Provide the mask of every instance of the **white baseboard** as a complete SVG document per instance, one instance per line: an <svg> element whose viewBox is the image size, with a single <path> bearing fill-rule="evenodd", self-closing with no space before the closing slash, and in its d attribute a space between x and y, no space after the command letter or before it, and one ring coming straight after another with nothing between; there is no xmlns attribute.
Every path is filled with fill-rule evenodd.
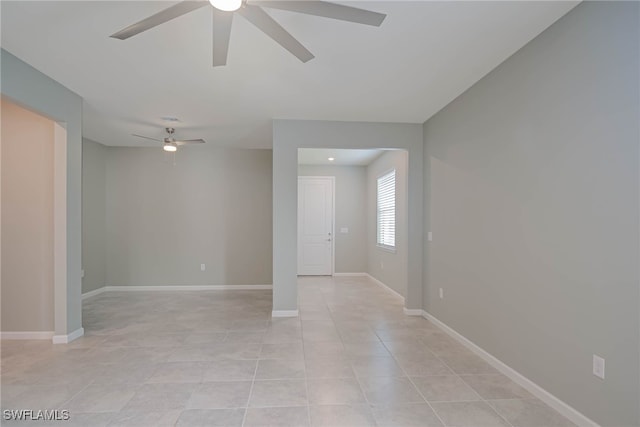
<svg viewBox="0 0 640 427"><path fill-rule="evenodd" d="M54 331L34 331L16 332L10 331L8 332L0 332L0 339L5 340L51 340L54 335Z"/></svg>
<svg viewBox="0 0 640 427"><path fill-rule="evenodd" d="M272 317L298 317L300 311L296 310L273 310L272 313Z"/></svg>
<svg viewBox="0 0 640 427"><path fill-rule="evenodd" d="M366 274L367 277L373 281L373 282L387 290L399 298L402 299L402 300L404 304L405 299L402 295L379 280L369 274Z"/></svg>
<svg viewBox="0 0 640 427"><path fill-rule="evenodd" d="M405 307L403 310L404 314L408 316L422 316L423 314L423 310L421 309L409 309Z"/></svg>
<svg viewBox="0 0 640 427"><path fill-rule="evenodd" d="M524 388L532 394L579 426L586 427L600 427L598 424L574 408L547 391L498 359L462 335L424 310L421 310L424 318L432 322L450 336L455 339L503 374Z"/></svg>
<svg viewBox="0 0 640 427"><path fill-rule="evenodd" d="M367 273L361 272L347 272L343 273L334 273L333 276L336 277L367 277L368 275Z"/></svg>
<svg viewBox="0 0 640 427"><path fill-rule="evenodd" d="M152 291L195 291L228 290L271 290L273 285L171 285L149 286L116 286L110 285L86 293L82 295L82 299L84 299L107 292L129 292Z"/></svg>
<svg viewBox="0 0 640 427"><path fill-rule="evenodd" d="M82 294L82 300L101 294L107 291L108 290L106 286L103 286L103 287L87 292Z"/></svg>
<svg viewBox="0 0 640 427"><path fill-rule="evenodd" d="M80 328L67 335L53 335L52 340L53 344L67 344L84 335L84 328Z"/></svg>

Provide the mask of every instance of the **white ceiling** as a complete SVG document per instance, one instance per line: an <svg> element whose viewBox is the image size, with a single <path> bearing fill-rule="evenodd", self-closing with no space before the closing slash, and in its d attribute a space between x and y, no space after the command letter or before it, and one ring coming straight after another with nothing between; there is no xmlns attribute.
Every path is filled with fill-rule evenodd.
<svg viewBox="0 0 640 427"><path fill-rule="evenodd" d="M239 16L234 17L227 67L211 67L212 27L210 7L204 7L125 41L108 38L111 34L174 3L149 1L1 1L1 43L2 47L82 96L85 100L83 126L84 136L107 145L154 145L130 136L135 133L161 137L166 124L159 118L172 115L182 120L176 124L178 138L204 138L213 145L261 148L271 147L272 118L359 121L377 121L422 123L577 4L573 2L548 1L442 2L428 1L358 2L344 3L388 14L382 27L378 28L271 9L267 11L317 56L305 65Z"/></svg>
<svg viewBox="0 0 640 427"><path fill-rule="evenodd" d="M298 149L298 164L303 165L319 165L342 166L366 166L379 157L385 150L379 149ZM328 159L333 157L333 161Z"/></svg>

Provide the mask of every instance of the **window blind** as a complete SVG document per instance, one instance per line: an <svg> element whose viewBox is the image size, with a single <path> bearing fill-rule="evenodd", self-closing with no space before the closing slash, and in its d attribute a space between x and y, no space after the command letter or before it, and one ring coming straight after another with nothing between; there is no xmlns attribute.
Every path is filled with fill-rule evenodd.
<svg viewBox="0 0 640 427"><path fill-rule="evenodd" d="M396 171L394 170L377 178L377 245L395 248L395 183Z"/></svg>

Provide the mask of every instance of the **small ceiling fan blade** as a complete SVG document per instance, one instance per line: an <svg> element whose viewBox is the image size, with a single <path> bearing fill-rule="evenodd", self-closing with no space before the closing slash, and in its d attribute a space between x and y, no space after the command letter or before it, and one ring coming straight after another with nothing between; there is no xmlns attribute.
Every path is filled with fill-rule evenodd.
<svg viewBox="0 0 640 427"><path fill-rule="evenodd" d="M178 17L209 4L208 1L200 0L202 1L187 0L176 4L153 15L129 26L113 34L109 37L124 40L152 28Z"/></svg>
<svg viewBox="0 0 640 427"><path fill-rule="evenodd" d="M135 134L133 134L131 135L137 137L154 141L159 142L164 142L164 140L162 139L153 138L141 135Z"/></svg>
<svg viewBox="0 0 640 427"><path fill-rule="evenodd" d="M251 2L256 3L264 7L279 9L306 14L369 25L376 26L380 26L386 17L385 14L323 1L266 1Z"/></svg>
<svg viewBox="0 0 640 427"><path fill-rule="evenodd" d="M173 142L178 146L186 145L191 144L198 144L207 142L202 139L195 139L191 140L177 140Z"/></svg>
<svg viewBox="0 0 640 427"><path fill-rule="evenodd" d="M303 62L306 62L314 58L314 55L308 50L289 33L260 7L252 5L247 5L237 11L255 26L262 31L287 50Z"/></svg>
<svg viewBox="0 0 640 427"><path fill-rule="evenodd" d="M224 12L213 8L213 67L226 65L227 59L230 36L233 17L233 12Z"/></svg>

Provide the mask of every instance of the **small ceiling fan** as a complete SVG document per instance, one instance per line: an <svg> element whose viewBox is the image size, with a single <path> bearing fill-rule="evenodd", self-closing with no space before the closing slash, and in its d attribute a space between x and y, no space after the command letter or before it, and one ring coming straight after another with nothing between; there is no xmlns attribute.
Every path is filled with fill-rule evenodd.
<svg viewBox="0 0 640 427"><path fill-rule="evenodd" d="M177 151L177 147L182 145L193 144L205 143L204 139L180 140L176 140L173 136L175 129L169 127L164 130L167 132L168 136L163 139L158 139L136 134L131 134L134 136L163 143L163 149L169 152L173 152Z"/></svg>
<svg viewBox="0 0 640 427"><path fill-rule="evenodd" d="M127 27L109 36L117 39L124 40L178 17L210 4L213 6L213 67L226 65L232 21L235 11L303 62L313 59L314 55L270 16L264 11L263 7L284 10L374 26L380 26L385 18L385 14L370 11L323 1L301 0L286 0L282 1L258 0L186 0L178 3L151 16Z"/></svg>

